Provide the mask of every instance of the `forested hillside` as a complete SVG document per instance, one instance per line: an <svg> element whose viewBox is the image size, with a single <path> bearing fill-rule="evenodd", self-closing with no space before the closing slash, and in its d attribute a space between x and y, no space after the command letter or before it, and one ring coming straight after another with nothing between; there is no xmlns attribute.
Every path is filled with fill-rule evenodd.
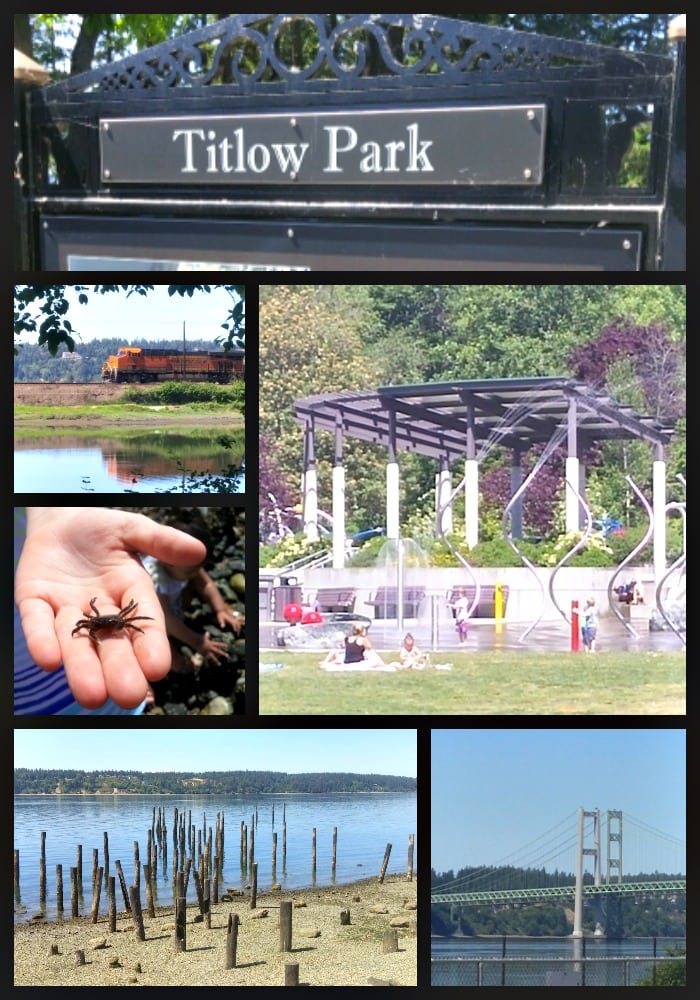
<svg viewBox="0 0 700 1000"><path fill-rule="evenodd" d="M19 768L14 771L14 794L115 794L193 795L206 794L250 795L307 793L322 794L416 792L416 779L391 775L340 773L308 773L290 774L278 772L260 771L168 772L53 770Z"/></svg>

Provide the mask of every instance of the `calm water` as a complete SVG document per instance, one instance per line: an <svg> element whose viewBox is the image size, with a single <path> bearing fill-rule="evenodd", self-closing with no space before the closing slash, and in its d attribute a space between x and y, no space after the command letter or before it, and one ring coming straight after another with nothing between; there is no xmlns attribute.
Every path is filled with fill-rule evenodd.
<svg viewBox="0 0 700 1000"><path fill-rule="evenodd" d="M56 865L62 865L64 913L71 914L70 868L76 866L77 845L82 845L82 883L85 896L78 902L81 914L90 913L93 850L98 849L98 865L103 866L104 832L108 833L109 875L116 875L115 861L120 860L127 886L134 883L134 841L138 841L141 870L145 860L154 807L163 808L168 831L166 860L159 854L154 904L165 905L172 903L172 829L175 808L198 833L205 822L215 835L217 813L224 813L225 853L220 892L226 887L244 888L251 873L241 862L240 844L241 821L250 831L257 808L257 819L254 823L255 860L258 865L258 887L261 892L277 881L285 891L312 885L342 884L379 874L387 844L392 844L387 873L399 873L407 870L409 837L416 834L416 794L381 795L301 795L259 798L206 796L187 797L115 796L17 796L14 801L14 848L19 851L19 894L15 893L15 921L24 921L40 910L39 883L41 833L45 831L46 883L46 915L50 920L56 917ZM336 870L332 872L333 827L337 829ZM312 829L316 828L316 874L312 869ZM187 899L196 899L194 881L189 879ZM100 911L107 913L107 893L101 893ZM273 872L273 833L277 833L276 865ZM117 877L117 907L124 907ZM286 823L286 852L283 856L283 823ZM413 856L414 871L417 864L417 844Z"/></svg>
<svg viewBox="0 0 700 1000"><path fill-rule="evenodd" d="M433 986L520 985L577 985L574 981L565 982L566 976L576 980L583 975L583 985L623 985L641 978L650 972L653 964L643 960L655 955L664 956L666 946L685 948L685 938L631 938L620 941L591 938L575 941L571 938L506 938L504 952L504 939L499 936L487 937L439 939L431 939L431 981ZM484 962L479 969L478 959L499 959L505 955L505 985L501 962ZM619 961L601 961L604 959L619 959ZM575 962L583 957L584 963Z"/></svg>
<svg viewBox="0 0 700 1000"><path fill-rule="evenodd" d="M187 486L186 492L204 492L193 487L188 477L190 472L219 475L221 469L232 464L232 453L211 443L195 445L189 451L179 435L164 434L158 435L157 447L148 447L141 441L100 441L86 437L34 439L30 442L21 438L15 438L14 489L16 493L116 493L121 492L150 493L160 491L184 492L183 485ZM245 492L245 476L244 472L230 481L235 492Z"/></svg>

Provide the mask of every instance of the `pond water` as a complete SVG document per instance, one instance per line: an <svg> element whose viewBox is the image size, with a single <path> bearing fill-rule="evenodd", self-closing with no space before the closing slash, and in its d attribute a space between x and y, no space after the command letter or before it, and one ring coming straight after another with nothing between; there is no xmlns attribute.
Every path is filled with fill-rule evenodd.
<svg viewBox="0 0 700 1000"><path fill-rule="evenodd" d="M15 886L15 921L27 920L40 908L39 877L42 831L45 835L46 886L46 914L51 920L56 914L56 866L61 864L64 889L64 908L71 914L70 869L77 861L77 844L82 846L82 882L86 896L80 912L91 905L91 879L93 852L97 851L97 864L104 867L104 836L108 833L109 875L117 874L115 862L119 860L128 884L134 884L134 842L138 842L141 867L147 858L148 833L160 809L168 831L166 857L159 851L156 906L172 903L172 831L175 809L200 833L203 828L216 830L217 814L223 814L225 831L224 886L243 889L252 874L247 858L241 855L241 823L254 832L254 859L258 866L258 889L265 892L275 882L287 891L312 885L345 884L380 874L388 844L392 845L386 874L406 873L408 864L409 839L416 831L416 793L367 794L251 796L192 796L106 795L16 796L14 802L14 845L19 857L19 887ZM336 830L336 866L332 867L333 834ZM312 865L313 832L316 836L316 870ZM100 912L106 912L106 893L101 894ZM413 855L413 870L417 871L417 850ZM190 878L188 895L196 889Z"/></svg>
<svg viewBox="0 0 700 1000"><path fill-rule="evenodd" d="M124 438L106 437L97 433L76 435L73 431L62 435L36 436L15 435L14 488L15 493L86 493L221 492L206 487L206 476L220 476L223 469L241 469L237 475L222 477L233 493L245 492L244 454L242 433L232 448L225 448L216 442L217 430L192 435L178 432L141 431Z"/></svg>

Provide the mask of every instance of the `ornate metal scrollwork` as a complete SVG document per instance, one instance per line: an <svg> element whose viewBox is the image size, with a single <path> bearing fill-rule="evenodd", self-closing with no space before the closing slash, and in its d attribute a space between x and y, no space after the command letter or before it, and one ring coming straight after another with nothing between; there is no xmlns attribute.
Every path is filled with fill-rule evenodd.
<svg viewBox="0 0 700 1000"><path fill-rule="evenodd" d="M318 14L244 14L232 16L99 69L78 75L47 89L55 93L143 91L227 85L243 93L255 85L283 86L285 91L301 89L310 80L349 82L372 78L421 79L423 84L464 78L465 72L496 76L500 82L506 74L534 71L567 72L598 66L610 56L601 47L425 14L322 15Z"/></svg>

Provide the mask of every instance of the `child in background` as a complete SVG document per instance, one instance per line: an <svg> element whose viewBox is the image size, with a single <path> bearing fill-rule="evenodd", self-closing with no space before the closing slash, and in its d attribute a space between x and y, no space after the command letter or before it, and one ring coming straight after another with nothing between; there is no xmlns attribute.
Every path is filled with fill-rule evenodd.
<svg viewBox="0 0 700 1000"><path fill-rule="evenodd" d="M204 569L204 565L211 552L211 539L204 528L183 523L178 523L173 526L199 540L206 548L205 558L196 564L181 566L172 565L149 556L143 556L142 561L152 580L164 614L166 631L171 643L173 659L171 671L175 673L191 673L208 661L219 664L228 658L228 647L226 642L214 639L205 631L198 633L184 621L185 610L194 592L210 605L220 628L230 627L238 636L242 625L241 616L228 606L215 583ZM194 657L184 656L180 649L181 644L193 649Z"/></svg>
<svg viewBox="0 0 700 1000"><path fill-rule="evenodd" d="M404 638L399 654L399 666L403 668L416 669L421 670L430 665L429 655L421 651L415 643L415 639L411 633L407 633Z"/></svg>
<svg viewBox="0 0 700 1000"><path fill-rule="evenodd" d="M597 615L594 597L588 597L585 602L582 615L582 628L581 628L584 651L590 653L595 653L595 644L597 632Z"/></svg>
<svg viewBox="0 0 700 1000"><path fill-rule="evenodd" d="M460 646L466 644L468 636L468 629L470 606L470 602L465 589L459 589L456 600L451 605L455 618L455 626L458 633L459 641Z"/></svg>

